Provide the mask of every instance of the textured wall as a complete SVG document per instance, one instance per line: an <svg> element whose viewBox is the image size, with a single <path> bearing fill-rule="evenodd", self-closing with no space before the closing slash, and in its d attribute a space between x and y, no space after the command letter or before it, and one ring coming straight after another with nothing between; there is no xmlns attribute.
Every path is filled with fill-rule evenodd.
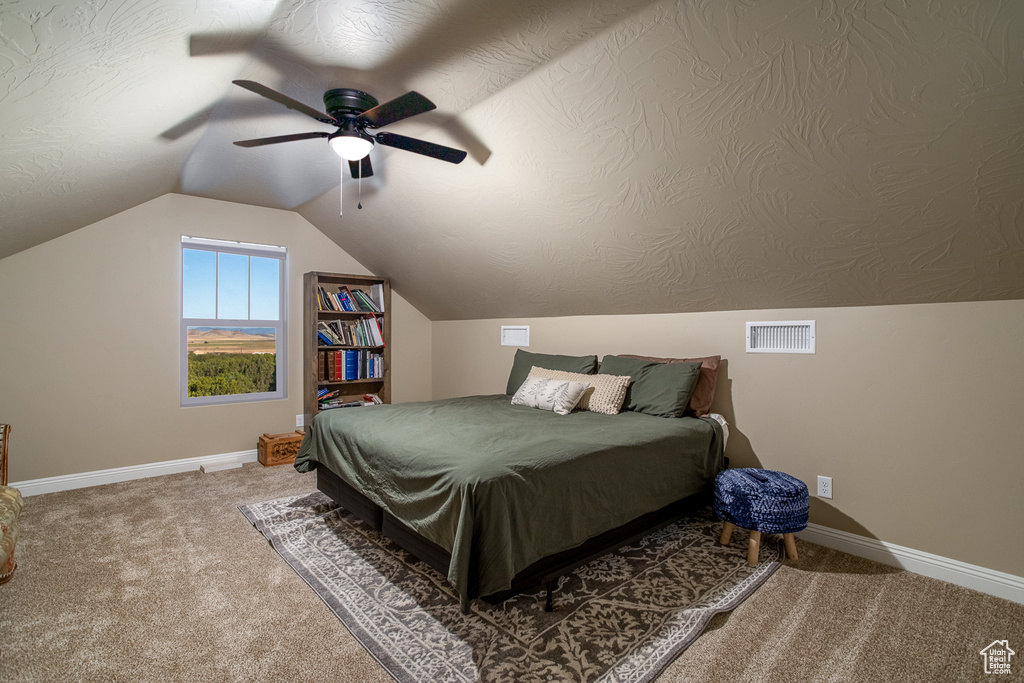
<svg viewBox="0 0 1024 683"><path fill-rule="evenodd" d="M834 499L812 499L811 522L1024 577L1024 527L993 522L1024 518L1024 498L1019 494L1024 475L1024 422L1018 417L1024 401L1024 366L1018 361L1024 329L1024 300L916 305L716 312L650 315L589 316L434 322L434 398L504 391L515 348L499 346L500 324L530 324L530 352L580 354L630 353L668 357L690 357L719 354L725 359L713 407L732 423L727 453L733 467L756 466L785 471L807 483L814 496L816 475L833 476ZM816 319L815 355L745 353L745 321Z"/></svg>
<svg viewBox="0 0 1024 683"><path fill-rule="evenodd" d="M332 193L300 210L334 238L359 240L356 255L373 269L388 269L416 304L435 319L509 315L535 315L849 305L1024 297L1024 3L808 3L780 2L664 2L646 8L472 108L460 118L491 147L492 155L483 168L433 169L427 161L388 158L388 193L374 196L367 211L331 230L326 214L338 203Z"/></svg>
<svg viewBox="0 0 1024 683"><path fill-rule="evenodd" d="M1024 3L1017 1L606 0L535 3L524 0L352 0L336 3L157 0L143 4L98 0L84 5L7 1L1 8L0 149L5 158L0 257L169 190L297 211L372 271L392 276L398 291L432 319L827 306L1023 298L1024 289ZM233 140L327 128L228 83L250 77L317 107L328 87L363 87L383 101L414 88L436 101L439 110L393 125L389 130L467 149L471 157L458 167L390 148L371 153L376 175L362 184L363 211L355 210L357 185L345 179L345 214L339 217L339 162L322 139L248 150L232 146Z"/></svg>
<svg viewBox="0 0 1024 683"><path fill-rule="evenodd" d="M152 2L7 0L0 4L0 151L3 179L0 189L0 258L112 215L175 189L178 173L195 138L174 139L160 135L192 114L204 118L203 108L222 95L224 86L248 59L238 56L201 60L188 58L188 36L195 31L262 26L274 4L267 2L208 3L195 0L156 0Z"/></svg>
<svg viewBox="0 0 1024 683"><path fill-rule="evenodd" d="M9 476L12 482L255 449L259 434L293 431L296 415L302 414L302 276L306 271L363 272L358 263L294 213L169 194L65 236L0 261L0 321L0 361L5 375L0 387L0 416L13 426ZM243 240L288 246L288 383L286 400L180 408L179 326L180 238L183 233L222 239ZM398 402L430 398L430 322L396 295L393 303L393 395Z"/></svg>

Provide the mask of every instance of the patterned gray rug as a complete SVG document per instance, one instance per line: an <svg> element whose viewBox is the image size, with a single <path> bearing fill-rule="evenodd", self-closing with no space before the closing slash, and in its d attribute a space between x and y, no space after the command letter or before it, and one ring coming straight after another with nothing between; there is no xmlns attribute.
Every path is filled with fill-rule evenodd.
<svg viewBox="0 0 1024 683"><path fill-rule="evenodd" d="M239 507L285 560L306 581L369 652L400 683L428 681L651 681L700 635L713 614L734 609L778 568L783 553L780 542L763 543L758 567L747 567L745 534L736 533L729 547L716 544L722 523L713 519L709 510L669 526L563 577L555 598L555 612L544 612L544 591L523 594L495 606L476 600L469 614L460 613L459 600L442 575L425 565L319 493Z"/></svg>

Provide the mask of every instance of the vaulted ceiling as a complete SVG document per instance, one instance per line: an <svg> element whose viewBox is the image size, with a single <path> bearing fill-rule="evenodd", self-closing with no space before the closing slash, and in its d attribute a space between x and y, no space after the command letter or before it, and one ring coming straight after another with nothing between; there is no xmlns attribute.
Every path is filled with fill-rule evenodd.
<svg viewBox="0 0 1024 683"><path fill-rule="evenodd" d="M397 291L433 319L863 305L1024 298L1024 3L1014 0L813 1L797 0L340 0L179 0L59 2L5 0L0 10L0 147L2 158L0 257L8 256L171 191L296 211L375 273L391 276ZM470 156L459 166L379 145L371 154L374 177L340 182L340 161L322 138L245 150L231 141L332 128L230 84L249 78L321 110L323 91L344 86L366 90L382 102L414 89L437 103L437 110L393 124L387 130L467 150Z"/></svg>

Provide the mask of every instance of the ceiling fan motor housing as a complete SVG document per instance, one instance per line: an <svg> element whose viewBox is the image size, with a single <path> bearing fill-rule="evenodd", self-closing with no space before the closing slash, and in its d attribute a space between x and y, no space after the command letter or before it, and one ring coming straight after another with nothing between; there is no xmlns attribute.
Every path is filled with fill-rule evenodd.
<svg viewBox="0 0 1024 683"><path fill-rule="evenodd" d="M365 92L353 89L341 88L325 91L323 99L327 112L339 122L347 118L352 118L378 105L377 99Z"/></svg>

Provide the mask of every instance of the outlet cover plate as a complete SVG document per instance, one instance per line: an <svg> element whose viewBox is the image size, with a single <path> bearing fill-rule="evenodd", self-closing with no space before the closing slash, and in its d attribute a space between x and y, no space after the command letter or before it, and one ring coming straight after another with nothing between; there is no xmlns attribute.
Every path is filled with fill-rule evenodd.
<svg viewBox="0 0 1024 683"><path fill-rule="evenodd" d="M817 476L817 494L819 498L831 499L833 497L832 478L824 476Z"/></svg>

